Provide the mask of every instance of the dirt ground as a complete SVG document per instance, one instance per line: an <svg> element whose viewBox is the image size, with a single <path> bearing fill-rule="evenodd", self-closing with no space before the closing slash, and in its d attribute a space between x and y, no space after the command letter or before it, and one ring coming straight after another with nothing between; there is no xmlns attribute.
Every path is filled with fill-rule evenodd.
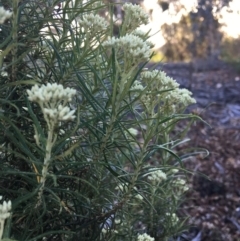
<svg viewBox="0 0 240 241"><path fill-rule="evenodd" d="M231 67L221 62L207 64L209 63L203 61L203 65L197 66L193 64L178 63L174 64L171 63L158 65L158 67L166 72L180 83L182 87L190 89L197 101L197 104L191 107L189 111L200 115L209 125L199 121L192 126L188 134L191 141L180 148L193 147L197 147L201 149L206 149L210 152L206 158L201 153L186 160L185 164L188 169L205 174L209 179L197 174L190 177L191 183L191 188L187 195L187 199L183 204L182 213L190 217L189 222L192 227L189 231L182 235L178 240L201 241L240 241L240 73L238 73Z"/></svg>

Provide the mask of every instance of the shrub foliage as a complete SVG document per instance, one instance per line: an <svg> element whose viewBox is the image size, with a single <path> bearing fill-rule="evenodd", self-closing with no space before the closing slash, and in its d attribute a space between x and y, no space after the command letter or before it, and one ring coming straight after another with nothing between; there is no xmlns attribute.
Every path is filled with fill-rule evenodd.
<svg viewBox="0 0 240 241"><path fill-rule="evenodd" d="M101 1L91 1L5 0L0 8L0 132L0 153L1 157L0 180L1 194L3 201L0 207L1 228L3 240L97 240L166 240L182 231L183 220L177 217L176 212L183 194L187 189L184 165L173 149L184 140L175 130L175 138L170 137L177 122L182 119L195 117L184 113L185 108L190 104L195 102L189 91L179 88L178 83L159 70L149 70L144 67L152 56L148 33L144 33L137 28L142 24L146 24L148 20L147 16L139 6L128 4L123 5L124 19L119 28L119 36L113 36L114 17L112 5L103 5Z"/></svg>

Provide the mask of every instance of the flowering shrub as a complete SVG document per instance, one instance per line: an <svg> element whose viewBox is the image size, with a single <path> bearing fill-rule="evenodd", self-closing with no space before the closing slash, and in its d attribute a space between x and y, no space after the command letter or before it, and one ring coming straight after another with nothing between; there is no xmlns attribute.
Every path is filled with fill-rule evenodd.
<svg viewBox="0 0 240 241"><path fill-rule="evenodd" d="M123 5L125 17L120 27L120 36L113 36L113 19L111 7L105 7L106 19L99 15L104 11L101 1L45 1L27 1L9 0L0 10L0 50L0 98L1 162L0 177L1 195L6 199L0 207L0 234L4 239L31 240L132 240L136 241L165 240L178 234L182 230L183 220L176 214L183 194L188 189L184 166L174 149L182 141L172 139L171 134L177 122L182 119L195 117L183 113L186 107L195 102L188 90L179 88L179 84L162 71L144 68L153 54L148 34L138 29L139 25L148 23L148 17L139 6L128 3Z"/></svg>

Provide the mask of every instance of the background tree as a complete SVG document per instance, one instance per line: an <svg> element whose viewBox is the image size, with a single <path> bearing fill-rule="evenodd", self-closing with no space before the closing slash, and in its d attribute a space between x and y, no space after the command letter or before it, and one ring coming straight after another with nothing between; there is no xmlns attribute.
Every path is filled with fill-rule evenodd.
<svg viewBox="0 0 240 241"><path fill-rule="evenodd" d="M183 16L180 22L169 25L165 23L162 27L163 34L167 42L163 48L164 51L168 60L183 61L188 61L193 58L205 58L218 59L220 52L220 43L222 38L222 34L220 30L221 25L218 18L220 10L225 6L228 6L231 1L229 0L224 0L220 1L214 0L198 0L198 4L195 11L191 11L185 16ZM176 11L179 11L183 6L179 0L172 0L168 1L159 1L160 6L167 6L167 3L172 3L176 6Z"/></svg>

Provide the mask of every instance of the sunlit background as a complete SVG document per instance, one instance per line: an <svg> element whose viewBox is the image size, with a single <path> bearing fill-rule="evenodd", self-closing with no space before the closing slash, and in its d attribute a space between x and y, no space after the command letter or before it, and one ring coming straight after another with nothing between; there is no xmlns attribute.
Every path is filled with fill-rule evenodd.
<svg viewBox="0 0 240 241"><path fill-rule="evenodd" d="M182 17L183 16L189 14L190 11L196 11L197 4L197 0L179 0L178 5L183 7L179 10L176 8L173 3L169 3L169 9L164 11L160 5L159 6L158 0L144 0L142 5L147 12L151 14L150 23L146 26L141 27L146 30L151 29L151 33L155 35L151 39L154 43L156 49L162 47L166 42L160 30L159 30L163 24L179 23ZM240 26L237 25L240 24L240 0L234 0L230 2L228 7L224 6L217 15L213 5L213 12L220 23L223 24L221 30L223 34L229 37L235 38L239 38L240 34Z"/></svg>
<svg viewBox="0 0 240 241"><path fill-rule="evenodd" d="M230 61L240 61L240 0L155 0L145 0L141 1L126 1L128 2L139 3L148 13L150 17L150 23L146 26L140 27L147 32L149 29L152 36L151 39L155 46L156 54L154 61L191 61L195 58L208 58L208 57Z"/></svg>

